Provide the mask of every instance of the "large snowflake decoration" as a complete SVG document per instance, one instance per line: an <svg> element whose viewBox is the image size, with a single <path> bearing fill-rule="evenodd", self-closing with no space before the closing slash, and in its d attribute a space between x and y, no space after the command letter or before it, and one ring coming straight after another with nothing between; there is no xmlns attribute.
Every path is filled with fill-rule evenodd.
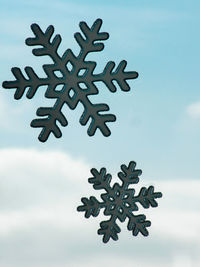
<svg viewBox="0 0 200 267"><path fill-rule="evenodd" d="M31 122L31 127L39 127L42 129L38 139L44 143L52 132L58 138L62 136L60 128L57 123L59 122L62 127L67 126L68 122L62 111L63 105L67 104L70 109L75 109L80 102L83 106L84 110L80 118L80 125L86 125L91 118L91 121L88 130L88 135L91 136L95 134L98 127L104 136L110 136L110 131L106 124L108 122L112 122L116 120L115 115L101 113L109 110L108 104L93 104L87 96L99 94L95 82L100 81L106 85L110 92L116 92L117 89L113 81L117 82L122 91L129 91L130 88L126 80L130 79L134 79L138 77L138 73L134 71L124 71L127 64L125 60L121 61L115 70L115 62L109 61L102 72L98 74L94 74L96 62L86 60L87 53L102 51L104 48L104 43L100 42L109 38L109 34L105 32L100 32L102 21L101 19L97 19L90 29L85 22L80 22L80 28L83 34L75 33L75 38L80 48L79 56L74 55L71 49L67 49L61 57L57 52L61 42L61 36L57 35L52 38L54 32L54 28L51 24L44 33L37 24L32 24L31 27L35 37L26 39L27 46L41 46L38 48L33 48L32 53L36 56L42 56L47 55L52 59L53 63L42 66L47 77L43 78L39 78L33 69L29 66L25 67L26 78L20 69L16 67L12 68L12 72L16 80L3 82L3 87L9 89L16 89L14 96L15 99L20 99L24 94L27 88L26 96L30 99L33 98L39 87L46 85L47 89L44 97L56 99L55 103L53 107L40 107L36 114L43 118L35 119Z"/></svg>
<svg viewBox="0 0 200 267"><path fill-rule="evenodd" d="M135 237L140 232L142 235L147 236L148 232L146 228L150 226L151 222L146 220L146 215L134 215L133 212L138 210L137 202L141 204L143 208L157 207L158 205L155 199L163 196L160 192L154 192L154 186L142 187L138 195L135 195L135 190L129 188L129 184L137 184L139 180L138 176L142 174L142 170L135 169L136 165L135 161L131 161L128 166L124 165L121 165L122 172L118 172L118 176L122 182L122 186L117 183L115 183L111 188L110 183L112 178L111 175L106 173L106 169L102 167L100 171L98 171L95 168L91 169L92 177L88 179L89 183L93 184L93 188L97 190L105 189L106 193L101 194L102 202L99 202L93 195L89 198L85 198L85 197L81 199L83 204L76 209L79 211L85 211L85 217L88 218L91 216L97 217L99 213L101 208L104 208L104 215L110 216L110 219L106 221L102 221L100 224L100 229L98 230L98 234L103 236L103 241L104 243L108 242L111 237L114 241L118 239L118 233L121 231L115 220L119 219L123 223L127 217L128 219L128 223L127 227L132 233Z"/></svg>

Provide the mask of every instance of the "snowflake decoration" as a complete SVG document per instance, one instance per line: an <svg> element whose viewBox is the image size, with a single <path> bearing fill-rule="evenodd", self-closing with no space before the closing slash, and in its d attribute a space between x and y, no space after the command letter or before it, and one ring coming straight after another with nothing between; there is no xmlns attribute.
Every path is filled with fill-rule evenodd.
<svg viewBox="0 0 200 267"><path fill-rule="evenodd" d="M104 49L104 45L101 41L108 39L110 35L106 32L100 32L102 21L101 19L97 19L90 29L85 22L80 22L80 28L83 34L77 33L74 36L80 48L79 56L74 55L71 49L67 49L61 57L57 52L61 42L61 36L57 35L52 39L54 28L51 24L44 33L37 24L32 24L31 27L35 37L26 39L27 46L41 46L38 48L33 48L32 53L36 56L41 56L48 55L52 60L54 64L46 64L42 66L47 77L43 78L39 78L33 69L29 66L25 67L26 78L20 69L16 67L12 68L12 72L16 80L3 82L3 87L7 89L16 89L14 96L15 99L21 99L27 89L26 97L29 99L33 98L39 87L46 85L47 87L45 94L46 98L56 99L55 103L53 107L40 107L35 114L43 118L33 120L30 126L42 128L39 137L40 141L45 142L52 132L57 139L62 136L61 130L57 123L58 121L62 127L67 126L68 122L62 111L63 105L67 104L70 109L75 109L80 102L83 106L84 110L80 118L80 125L86 125L91 118L91 121L87 131L89 136L93 136L98 128L104 136L109 136L111 133L106 123L115 121L116 117L112 114L102 114L102 112L109 111L109 106L106 104L93 104L87 96L99 94L95 82L100 81L106 85L110 92L116 92L117 89L113 81L117 82L122 91L129 91L130 88L126 80L130 79L134 79L138 77L138 73L134 71L124 71L127 64L125 60L121 61L115 70L115 62L109 61L102 72L98 74L93 73L97 64L93 61L87 61L86 57L88 53L101 51Z"/></svg>
<svg viewBox="0 0 200 267"><path fill-rule="evenodd" d="M99 202L93 195L89 198L81 198L83 205L78 207L77 210L85 212L85 217L88 218L91 216L97 217L99 213L101 208L104 208L104 215L110 216L110 219L106 221L102 221L100 224L100 229L98 230L98 234L103 236L103 241L104 243L108 242L111 237L114 241L118 239L118 234L121 230L116 221L118 218L123 223L127 217L128 219L128 223L127 227L132 233L135 237L140 232L142 235L147 236L148 232L146 228L150 226L151 222L146 220L146 215L134 215L133 212L138 210L137 202L141 204L143 208L157 207L158 205L155 199L163 197L161 192L154 192L154 186L142 187L138 195L135 195L135 190L128 188L130 184L137 184L139 180L138 176L142 174L142 171L135 169L136 165L135 161L131 161L128 166L124 165L121 165L122 172L118 172L118 176L122 182L122 186L117 183L115 183L111 188L110 184L112 177L111 175L106 173L106 169L102 167L99 173L95 168L91 169L92 177L88 179L89 183L93 184L93 188L97 190L105 189L106 193L100 194L103 202Z"/></svg>

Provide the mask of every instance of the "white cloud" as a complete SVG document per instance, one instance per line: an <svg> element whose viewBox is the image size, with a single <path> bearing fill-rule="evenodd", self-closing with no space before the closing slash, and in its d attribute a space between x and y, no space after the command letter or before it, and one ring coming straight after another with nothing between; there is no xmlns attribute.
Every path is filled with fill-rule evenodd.
<svg viewBox="0 0 200 267"><path fill-rule="evenodd" d="M104 217L102 213L96 218L85 219L83 213L76 212L76 208L80 203L80 197L94 195L98 198L99 192L94 190L87 180L91 166L82 159L75 159L66 153L58 151L47 151L31 149L20 149L14 148L0 150L0 205L1 209L0 216L0 250L4 252L0 261L0 265L7 267L41 266L45 267L84 266L100 266L104 265L127 266L133 266L133 260L135 265L141 267L152 266L177 267L183 254L188 267L198 266L200 259L196 250L191 253L192 248L200 248L199 232L200 218L200 210L199 206L200 198L198 191L200 187L200 181L196 180L152 181L157 191L163 191L163 198L159 200L159 207L155 209L141 210L153 224L149 229L149 238L139 236L134 238L126 228L126 222L120 225L122 230L117 242L111 241L106 245L102 243L101 238L96 232L99 227L99 223Z"/></svg>
<svg viewBox="0 0 200 267"><path fill-rule="evenodd" d="M200 119L200 101L198 102L196 102L189 105L186 109L187 114L192 118L195 119Z"/></svg>
<svg viewBox="0 0 200 267"><path fill-rule="evenodd" d="M89 173L89 165L82 160L76 160L64 153L57 151L46 151L31 149L14 149L0 149L0 156L1 160L0 164L1 182L1 187L4 191L4 195L0 197L7 198L8 204L11 209L17 206L21 209L25 206L36 206L40 205L43 200L45 204L49 201L55 202L58 199L73 193L72 188L75 187L79 188L83 182L82 177L87 177ZM12 198L8 197L12 196Z"/></svg>

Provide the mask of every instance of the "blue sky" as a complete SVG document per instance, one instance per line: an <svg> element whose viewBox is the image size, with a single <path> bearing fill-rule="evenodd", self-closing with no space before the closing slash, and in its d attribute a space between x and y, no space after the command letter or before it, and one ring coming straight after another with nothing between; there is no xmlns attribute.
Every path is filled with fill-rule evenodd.
<svg viewBox="0 0 200 267"><path fill-rule="evenodd" d="M40 161L39 153L44 153L48 159L49 153L58 153L62 157L66 156L75 163L81 161L88 171L92 167L100 168L104 166L112 173L117 173L121 164L134 160L143 171L143 178L146 182L158 184L163 191L165 198L158 209L154 210L156 228L150 241L139 239L138 243L131 238L126 241L126 235L120 245L108 245L114 254L127 244L142 247L148 244L152 246L153 255L162 261L162 250L156 255L156 248L162 246L171 255L178 255L170 258L169 266L181 266L176 264L186 253L189 257L184 260L182 266L199 266L200 260L197 254L185 245L177 245L181 240L179 234L176 241L170 239L165 242L162 238L165 224L159 218L159 212L163 216L165 209L170 213L170 206L173 205L177 220L195 216L196 222L200 222L200 210L197 204L198 194L193 192L200 184L199 170L200 100L199 50L200 40L198 29L200 22L199 11L200 5L199 1L97 1L57 1L6 1L0 0L1 5L0 16L0 56L1 64L0 81L13 79L10 69L15 66L23 69L26 66L32 66L38 75L44 75L42 65L48 63L48 58L44 57L39 58L32 55L30 47L26 46L24 42L26 38L32 36L30 25L37 22L44 31L51 23L55 28L55 32L62 35L62 43L59 51L61 55L68 47L78 54L79 48L74 39L73 34L79 30L79 21L86 21L90 26L98 17L103 19L102 30L109 32L110 36L109 40L105 41L105 49L99 53L92 53L88 58L97 62L97 72L102 71L108 60L113 60L117 64L124 59L128 61L127 70L136 70L139 74L139 78L129 82L131 88L130 92L126 93L119 90L115 94L111 94L104 86L100 85L100 94L91 98L95 104L100 102L109 104L111 112L116 115L118 121L109 124L112 133L110 137L104 137L99 131L92 137L87 136L87 127L80 126L79 119L83 108L79 105L76 110L71 112L67 107L64 111L70 125L62 129L63 136L58 140L52 135L45 144L38 142L39 129L34 129L29 126L32 119L36 118L35 113L38 107L54 103L44 98L45 88L42 88L32 100L25 99L13 100L14 90L1 89L0 106L0 153L5 159L5 166L11 161L17 169L17 159L13 158L12 154L17 155L17 150L23 159L35 152L36 163ZM2 167L1 179L5 187L11 186L6 199L12 199L12 191L14 187L8 175L9 171ZM88 193L87 172L85 177L81 177L80 196ZM20 194L29 189L23 186L25 179L20 180L20 172L26 175L27 170L22 168L15 171L23 189ZM17 240L15 235L19 234L19 228L15 228L8 235L8 240ZM96 235L95 229L100 221L89 223L93 230L88 230L87 235ZM95 240L89 238L88 249L94 246L94 250L98 250L99 243L95 246ZM195 248L200 246L196 239L186 235L186 242L188 237ZM65 258L64 265L55 263L56 266L80 266L67 263ZM80 223L84 226L90 222L80 217ZM29 233L39 231L34 223ZM40 176L43 172L41 164L36 172ZM15 266L5 257L6 266ZM56 231L58 244L63 242ZM54 197L58 189L51 189L51 193ZM73 171L69 176L69 181L73 180ZM160 230L160 236L156 236L156 229ZM191 227L190 222L186 222L185 227ZM43 235L44 246L48 242ZM147 266L145 261L138 266ZM33 242L33 251L37 251L36 247ZM27 165L32 163L30 155L30 163L27 159ZM10 219L12 214L5 213ZM39 178L35 178L39 187ZM71 200L77 200L74 194ZM184 193L177 193L179 188ZM63 233L62 226L58 233ZM46 200L50 204L51 197ZM191 206L193 214L189 214ZM127 255L122 253L121 259ZM194 236L199 234L194 230ZM167 247L167 241L172 248ZM25 196L22 203L27 201ZM34 175L29 172L30 178ZM7 185L5 178L9 179ZM186 205L188 210L182 208ZM20 207L17 212L21 214ZM77 236L76 241L81 242ZM73 219L76 220L76 212ZM101 253L105 256L102 248Z"/></svg>

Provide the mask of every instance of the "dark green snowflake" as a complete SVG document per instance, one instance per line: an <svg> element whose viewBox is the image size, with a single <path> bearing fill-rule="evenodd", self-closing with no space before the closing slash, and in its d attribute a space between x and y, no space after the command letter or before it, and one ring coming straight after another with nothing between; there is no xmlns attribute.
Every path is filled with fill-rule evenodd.
<svg viewBox="0 0 200 267"><path fill-rule="evenodd" d="M88 179L89 183L93 184L94 189L99 190L104 189L106 193L101 194L102 202L99 202L93 195L89 198L85 197L81 199L83 204L76 209L79 211L85 211L85 217L88 218L91 216L97 217L99 213L101 208L104 208L104 215L110 216L110 219L106 221L102 221L100 224L100 229L98 230L98 234L103 236L103 241L104 243L108 242L111 237L114 241L118 239L118 233L121 231L119 226L117 225L116 220L118 219L123 223L127 217L129 219L127 227L135 237L139 233L147 237L148 233L146 228L150 226L151 222L146 220L146 215L134 215L133 212L138 210L138 202L144 207L142 208L157 207L158 205L155 199L157 198L161 198L162 194L159 192L154 192L154 186L142 187L138 195L135 195L135 189L129 189L129 184L136 184L140 181L138 176L142 174L142 171L135 169L136 165L135 161L131 161L128 166L124 165L121 165L121 169L122 171L118 173L118 178L122 181L122 185L115 183L111 188L110 183L112 178L111 174L107 174L105 167L98 171L95 168L91 169L92 177Z"/></svg>
<svg viewBox="0 0 200 267"><path fill-rule="evenodd" d="M32 51L35 56L41 56L48 55L54 63L43 65L43 69L46 74L46 78L39 78L33 69L29 66L25 67L25 71L28 78L25 77L20 69L16 67L11 68L16 80L3 82L3 87L7 89L16 89L14 97L19 100L24 94L27 88L26 98L32 99L40 86L47 86L45 97L56 99L55 103L53 107L40 107L37 111L37 115L44 118L34 119L31 123L31 127L39 127L42 129L38 139L44 143L52 132L58 138L62 136L59 124L64 127L69 123L62 112L63 105L67 104L70 109L75 109L80 102L83 106L84 110L80 118L80 125L86 125L91 118L91 121L88 130L88 135L91 136L95 134L98 127L104 136L109 136L111 132L105 123L116 121L115 115L101 113L109 110L108 104L93 104L87 96L99 94L95 82L100 81L106 85L110 92L116 92L116 87L113 81L117 82L122 91L129 91L130 88L126 80L130 79L134 79L138 77L138 73L134 71L126 72L125 68L127 64L126 60L121 61L114 71L115 63L111 61L108 62L103 71L99 74L93 74L97 62L85 60L88 53L102 51L104 48L104 43L100 42L109 38L109 34L105 32L100 32L102 21L101 19L97 19L90 29L85 22L80 22L80 28L83 34L75 33L75 38L80 48L79 56L74 55L71 49L67 49L61 57L57 52L61 42L61 36L57 35L53 38L54 26L49 26L44 33L37 24L32 24L31 27L35 37L26 39L27 46L39 46L39 48L34 48Z"/></svg>

